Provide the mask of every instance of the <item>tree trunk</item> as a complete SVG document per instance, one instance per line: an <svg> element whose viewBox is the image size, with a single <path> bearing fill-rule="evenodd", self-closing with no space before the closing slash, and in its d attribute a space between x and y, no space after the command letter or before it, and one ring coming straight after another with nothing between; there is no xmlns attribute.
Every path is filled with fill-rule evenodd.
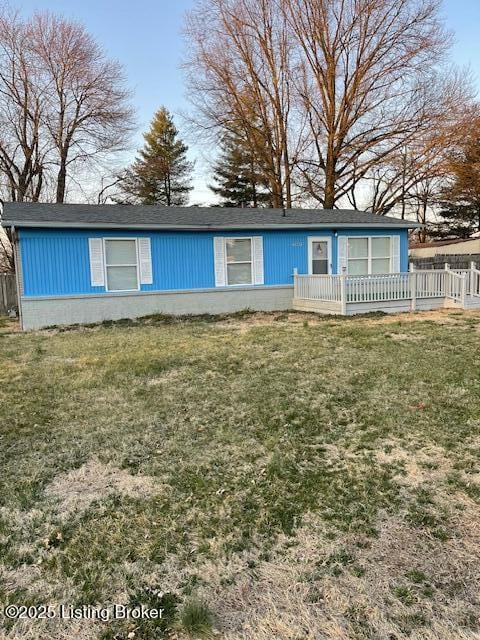
<svg viewBox="0 0 480 640"><path fill-rule="evenodd" d="M333 148L328 150L325 172L325 178L324 201L323 205L325 209L333 209L335 204L335 185L336 181L335 174L335 166L333 156Z"/></svg>
<svg viewBox="0 0 480 640"><path fill-rule="evenodd" d="M60 165L57 177L56 203L64 203L65 198L66 184L67 169L66 165L67 157L65 152L62 152L60 160Z"/></svg>
<svg viewBox="0 0 480 640"><path fill-rule="evenodd" d="M287 148L285 142L284 159L285 183L285 205L287 209L291 209L292 205L291 182L291 170L289 157Z"/></svg>
<svg viewBox="0 0 480 640"><path fill-rule="evenodd" d="M170 176L168 172L165 178L165 190L167 206L171 206L172 203L171 188Z"/></svg>
<svg viewBox="0 0 480 640"><path fill-rule="evenodd" d="M422 208L422 224L425 225L427 220L427 219L428 197L426 195L423 199ZM426 229L424 225L420 230L420 239L422 243L426 242Z"/></svg>
<svg viewBox="0 0 480 640"><path fill-rule="evenodd" d="M41 168L38 172L37 184L33 192L32 201L34 202L38 202L39 200L43 185L43 171Z"/></svg>

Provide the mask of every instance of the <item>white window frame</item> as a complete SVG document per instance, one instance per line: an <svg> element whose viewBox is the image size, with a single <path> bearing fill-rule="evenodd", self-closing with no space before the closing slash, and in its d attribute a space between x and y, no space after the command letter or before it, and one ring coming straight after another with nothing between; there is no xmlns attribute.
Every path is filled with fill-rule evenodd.
<svg viewBox="0 0 480 640"><path fill-rule="evenodd" d="M382 275L380 274L372 274L372 260L377 259L389 259L389 269L388 273L392 273L393 247L393 236L385 234L386 235L375 235L347 236L347 275L348 273L348 268L350 260L354 261L357 260L365 260L365 257L361 258L350 258L349 253L349 239L367 239L367 274L364 275ZM390 242L390 255L381 257L372 258L372 240L377 238L388 238ZM353 277L357 277L354 275L349 273Z"/></svg>
<svg viewBox="0 0 480 640"><path fill-rule="evenodd" d="M140 291L141 287L140 278L140 267L139 258L138 237L102 237L103 243L104 265L105 289L107 292L120 293L136 291ZM109 241L118 241L121 240L135 241L136 264L119 264L107 265L106 243ZM107 267L123 267L136 267L137 275L137 288L121 290L115 289L111 290L108 286L108 280Z"/></svg>
<svg viewBox="0 0 480 640"><path fill-rule="evenodd" d="M330 236L308 236L308 274L313 276L313 267L312 263L313 255L313 243L320 241L327 241L327 259L328 263L327 268L327 274L332 274L332 240Z"/></svg>
<svg viewBox="0 0 480 640"><path fill-rule="evenodd" d="M254 286L254 279L253 249L253 236L240 236L236 237L228 236L224 236L224 250L225 272L225 280L226 286L231 287ZM228 262L227 257L227 243L232 240L250 240L250 261ZM250 282L246 283L230 284L228 274L228 264L250 264L250 271L251 275Z"/></svg>

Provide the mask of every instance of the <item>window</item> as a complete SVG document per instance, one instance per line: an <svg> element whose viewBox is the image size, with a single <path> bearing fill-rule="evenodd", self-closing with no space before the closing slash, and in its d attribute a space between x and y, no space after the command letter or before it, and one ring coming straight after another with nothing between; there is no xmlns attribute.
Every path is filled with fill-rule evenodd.
<svg viewBox="0 0 480 640"><path fill-rule="evenodd" d="M378 237L348 237L348 274L353 275L378 274L391 273L391 246L392 244L390 235Z"/></svg>
<svg viewBox="0 0 480 640"><path fill-rule="evenodd" d="M131 291L139 289L137 246L136 239L104 239L105 253L106 287L108 291Z"/></svg>
<svg viewBox="0 0 480 640"><path fill-rule="evenodd" d="M252 273L252 242L251 238L227 238L225 242L226 256L226 263L227 285L253 284Z"/></svg>
<svg viewBox="0 0 480 640"><path fill-rule="evenodd" d="M215 236L213 239L215 287L247 285L264 285L263 240L262 236L240 237L227 237Z"/></svg>
<svg viewBox="0 0 480 640"><path fill-rule="evenodd" d="M390 272L391 256L391 241L390 237L371 237L371 268L370 273L375 274L384 274Z"/></svg>

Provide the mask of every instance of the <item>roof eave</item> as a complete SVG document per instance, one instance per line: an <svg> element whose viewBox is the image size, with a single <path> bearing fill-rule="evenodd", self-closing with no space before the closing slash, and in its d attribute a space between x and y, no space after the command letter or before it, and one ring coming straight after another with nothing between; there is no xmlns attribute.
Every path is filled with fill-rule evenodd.
<svg viewBox="0 0 480 640"><path fill-rule="evenodd" d="M97 222L99 223L55 222L23 221L13 220L2 220L1 225L5 227L18 226L16 227L57 228L106 229L127 229L177 231L217 231L259 229L279 230L292 228L331 229L359 228L382 229L410 229L423 227L423 225L413 222L391 223L332 223L292 223L252 224L220 225L209 224L199 225L145 224L126 224Z"/></svg>

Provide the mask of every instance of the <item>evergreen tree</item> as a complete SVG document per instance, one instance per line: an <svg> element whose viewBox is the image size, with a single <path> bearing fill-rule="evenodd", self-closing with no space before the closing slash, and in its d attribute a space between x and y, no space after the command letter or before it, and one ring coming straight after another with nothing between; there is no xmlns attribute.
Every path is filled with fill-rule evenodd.
<svg viewBox="0 0 480 640"><path fill-rule="evenodd" d="M480 230L480 130L478 126L474 133L469 136L462 149L451 159L450 166L452 177L451 183L442 190L439 203L441 209L440 214L444 220L433 230L433 235L442 236L469 237L475 232Z"/></svg>
<svg viewBox="0 0 480 640"><path fill-rule="evenodd" d="M163 107L156 112L148 132L144 134L145 143L132 166L125 171L125 176L120 185L121 197L116 200L120 202L135 204L159 204L169 206L186 204L188 200L188 194L192 187L190 182L193 165L186 157L188 148L178 137L178 131L173 122L172 115Z"/></svg>
<svg viewBox="0 0 480 640"><path fill-rule="evenodd" d="M223 139L220 159L214 167L214 179L216 184L209 187L219 197L221 206L228 207L238 207L242 206L255 207L271 207L271 197L267 188L267 182L262 173L254 154L246 146L240 136L230 134Z"/></svg>

